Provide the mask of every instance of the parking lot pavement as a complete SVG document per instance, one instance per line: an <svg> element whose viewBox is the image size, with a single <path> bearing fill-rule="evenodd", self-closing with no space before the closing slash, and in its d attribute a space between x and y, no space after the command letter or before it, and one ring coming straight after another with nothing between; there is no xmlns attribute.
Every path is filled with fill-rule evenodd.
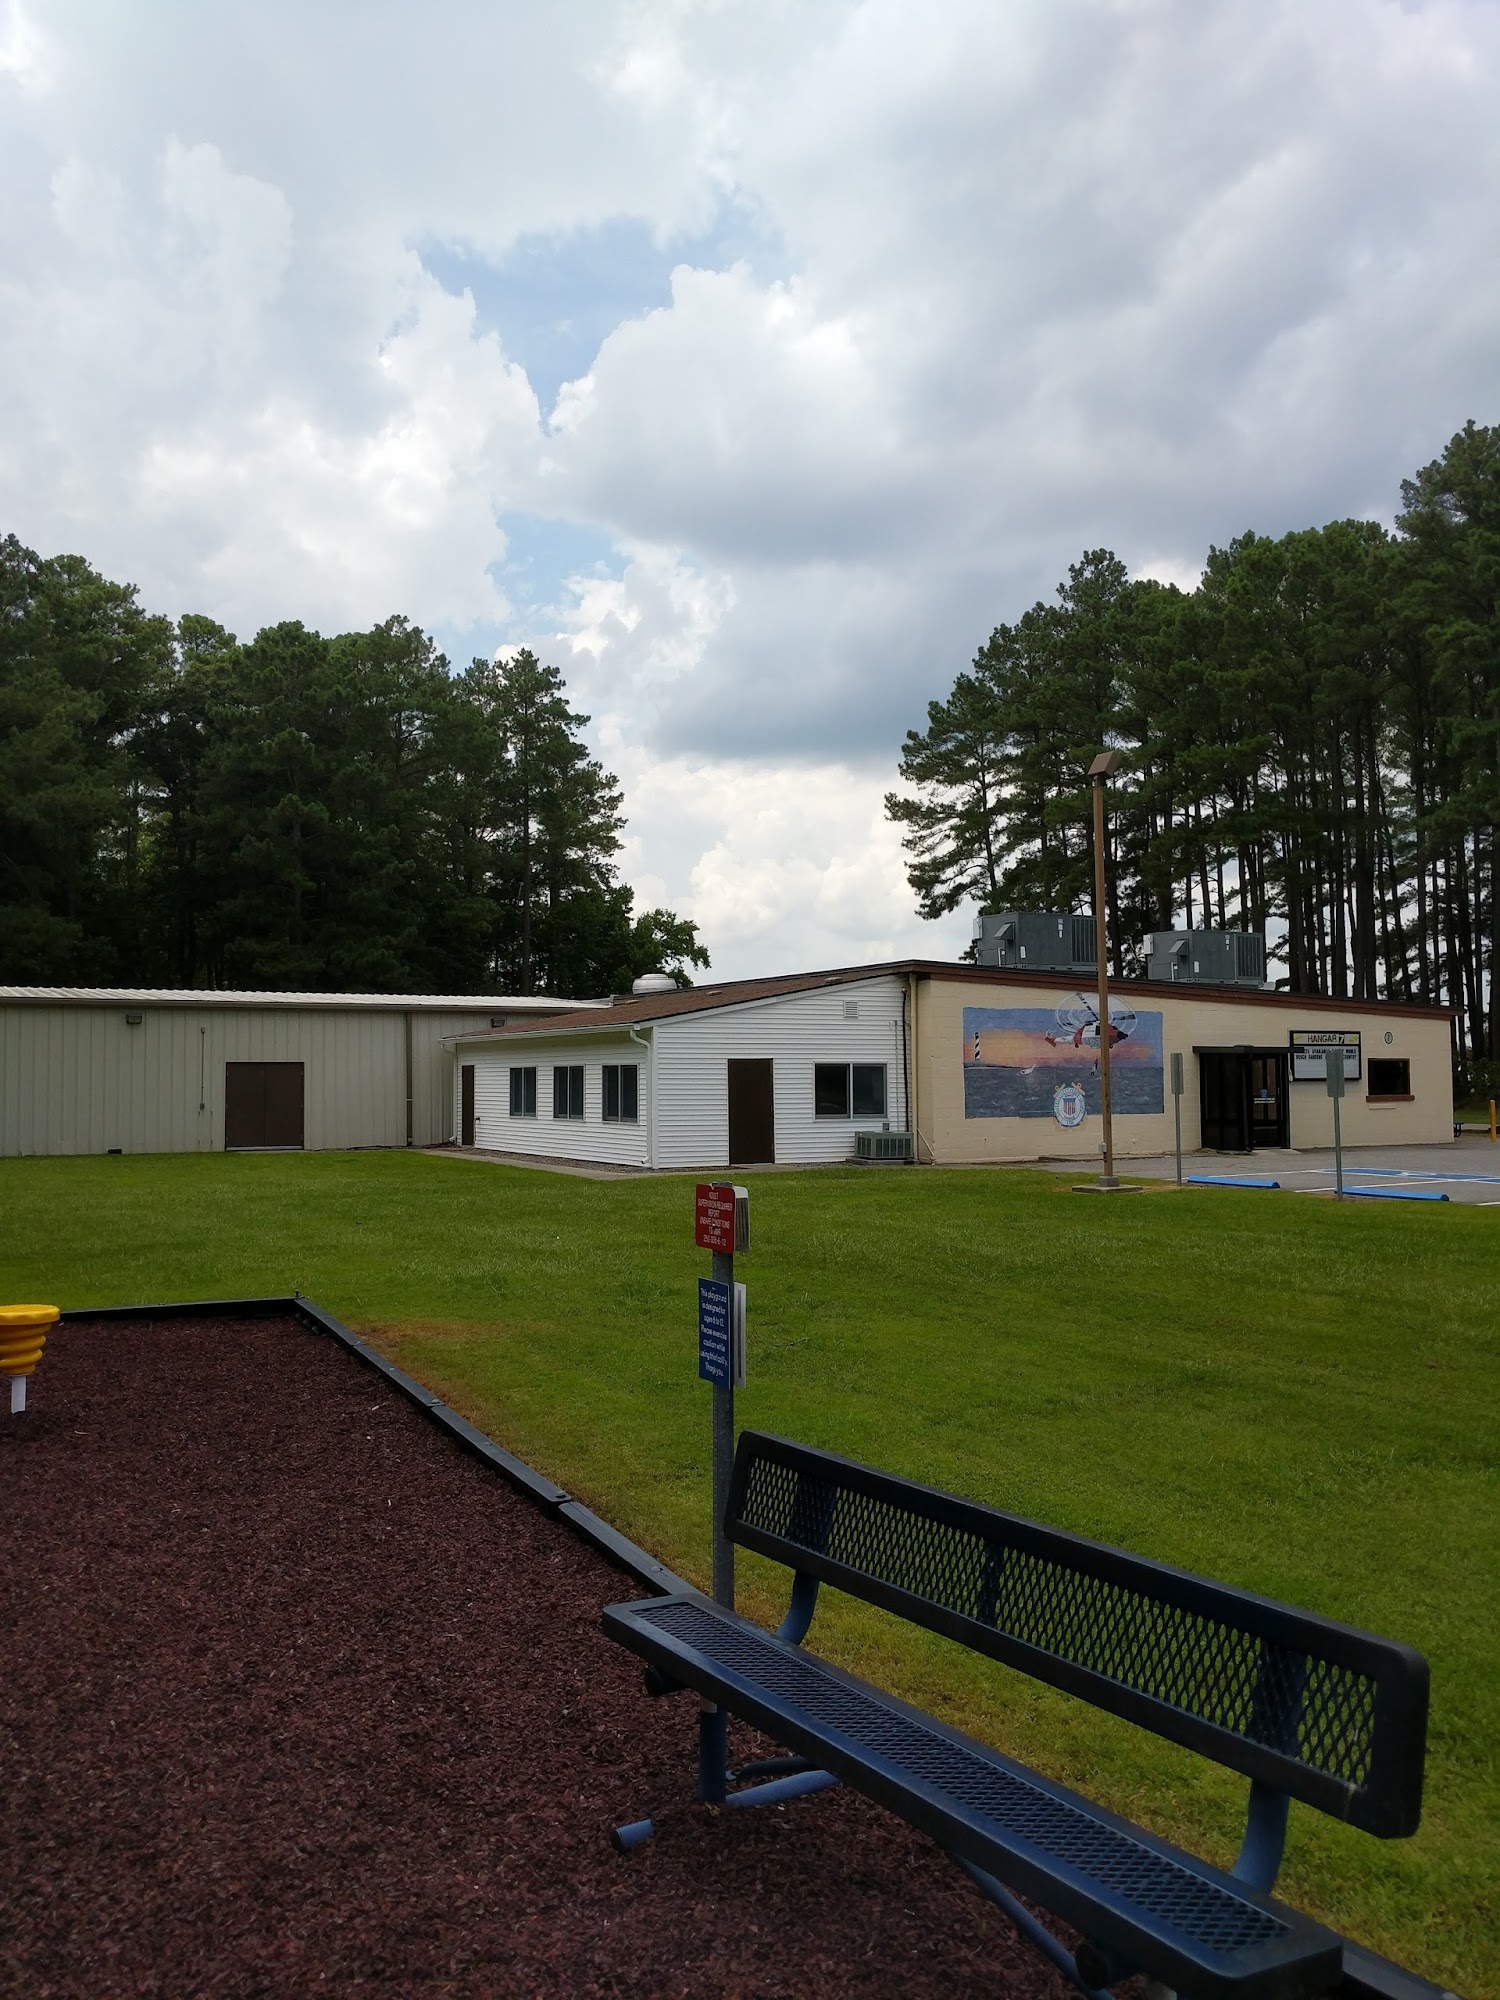
<svg viewBox="0 0 1500 2000"><path fill-rule="evenodd" d="M1379 1190L1385 1193L1443 1194L1451 1202L1500 1208L1500 1147L1483 1134L1468 1134L1450 1144L1383 1148L1346 1147L1343 1158L1345 1188ZM1282 1189L1305 1193L1332 1193L1335 1185L1335 1164L1332 1149L1307 1151L1269 1150L1240 1154L1183 1151L1183 1179L1196 1175L1277 1181ZM1172 1179L1176 1173L1173 1154L1139 1158L1116 1156L1117 1172L1124 1178ZM1081 1162L1044 1162L1050 1169L1079 1178Z"/></svg>

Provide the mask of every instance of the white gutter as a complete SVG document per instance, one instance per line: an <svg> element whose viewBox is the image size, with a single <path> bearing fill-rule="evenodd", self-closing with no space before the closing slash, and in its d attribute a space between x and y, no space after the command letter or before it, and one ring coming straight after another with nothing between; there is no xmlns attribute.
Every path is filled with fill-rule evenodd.
<svg viewBox="0 0 1500 2000"><path fill-rule="evenodd" d="M654 1058L654 1033L650 1040L645 1039L633 1025L626 1029L630 1039L646 1052L648 1075L647 1136L645 1167L655 1169L656 1095L656 1068Z"/></svg>
<svg viewBox="0 0 1500 2000"><path fill-rule="evenodd" d="M442 1038L443 1046L451 1050L489 1046L509 1046L530 1045L544 1038L561 1039L582 1036L595 1039L610 1035L633 1032L628 1023L616 1022L602 1025L584 1024L562 1028L530 1024L485 1031L457 1030Z"/></svg>

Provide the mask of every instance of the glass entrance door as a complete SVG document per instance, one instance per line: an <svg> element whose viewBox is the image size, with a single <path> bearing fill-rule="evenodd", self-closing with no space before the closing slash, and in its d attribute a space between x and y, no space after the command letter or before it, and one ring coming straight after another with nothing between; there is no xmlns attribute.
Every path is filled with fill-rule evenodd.
<svg viewBox="0 0 1500 2000"><path fill-rule="evenodd" d="M1238 1051L1205 1050L1199 1052L1200 1143L1206 1151L1245 1152L1251 1147L1248 1095L1248 1064Z"/></svg>
<svg viewBox="0 0 1500 2000"><path fill-rule="evenodd" d="M1287 1084L1288 1060L1284 1054L1253 1054L1249 1059L1250 1140L1253 1147L1284 1148L1289 1144L1288 1129Z"/></svg>

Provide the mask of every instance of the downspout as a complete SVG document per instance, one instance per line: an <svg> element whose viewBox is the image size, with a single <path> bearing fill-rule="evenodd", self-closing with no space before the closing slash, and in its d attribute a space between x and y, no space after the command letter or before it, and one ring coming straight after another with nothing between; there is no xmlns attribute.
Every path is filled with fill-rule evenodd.
<svg viewBox="0 0 1500 2000"><path fill-rule="evenodd" d="M920 1048L917 974L909 971L904 999L903 1026L910 1015L910 1076L913 1095L909 1102L909 1119L913 1137L913 1158L915 1163L922 1164L921 1137L918 1118L919 1108L916 1098L919 1086L921 1052ZM927 1164L933 1161L933 1149L929 1143Z"/></svg>
<svg viewBox="0 0 1500 2000"><path fill-rule="evenodd" d="M647 1060L648 1081L645 1167L654 1170L655 1162L656 1082L656 1073L654 1059L654 1037L649 1041L640 1034L633 1025L627 1028L628 1037L646 1052Z"/></svg>
<svg viewBox="0 0 1500 2000"><path fill-rule="evenodd" d="M413 1026L411 1010L404 1010L405 1136L405 1144L409 1149L414 1143L413 1056Z"/></svg>
<svg viewBox="0 0 1500 2000"><path fill-rule="evenodd" d="M910 974L903 986L901 1029L903 1084L903 1096L906 1128L913 1134L912 1161L916 1160L915 1120L911 1095L911 1068L909 1044L910 980Z"/></svg>

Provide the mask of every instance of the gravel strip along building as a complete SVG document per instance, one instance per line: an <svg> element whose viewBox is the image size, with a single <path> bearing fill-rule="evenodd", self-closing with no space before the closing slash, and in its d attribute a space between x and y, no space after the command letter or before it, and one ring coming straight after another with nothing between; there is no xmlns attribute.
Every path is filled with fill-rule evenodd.
<svg viewBox="0 0 1500 2000"><path fill-rule="evenodd" d="M0 986L0 1156L238 1150L309 1150L427 1145L459 1137L452 1060L447 1037L567 1012L573 1018L591 1003L551 998L190 991Z"/></svg>
<svg viewBox="0 0 1500 2000"><path fill-rule="evenodd" d="M980 966L915 960L637 995L586 1011L455 1034L453 1125L488 1150L668 1169L910 1156L921 1162L952 1164L1100 1156L1099 1021L1091 988L1074 973L1013 973ZM1336 1047L1344 1064L1343 1141L1350 1147L1452 1141L1451 1019L1447 1010L1230 987L1126 981L1110 985L1110 1031L1115 1150L1123 1160L1173 1149L1172 1055L1183 1056L1182 1138L1186 1151L1237 1152L1330 1145L1333 1113L1323 1080L1326 1049Z"/></svg>

